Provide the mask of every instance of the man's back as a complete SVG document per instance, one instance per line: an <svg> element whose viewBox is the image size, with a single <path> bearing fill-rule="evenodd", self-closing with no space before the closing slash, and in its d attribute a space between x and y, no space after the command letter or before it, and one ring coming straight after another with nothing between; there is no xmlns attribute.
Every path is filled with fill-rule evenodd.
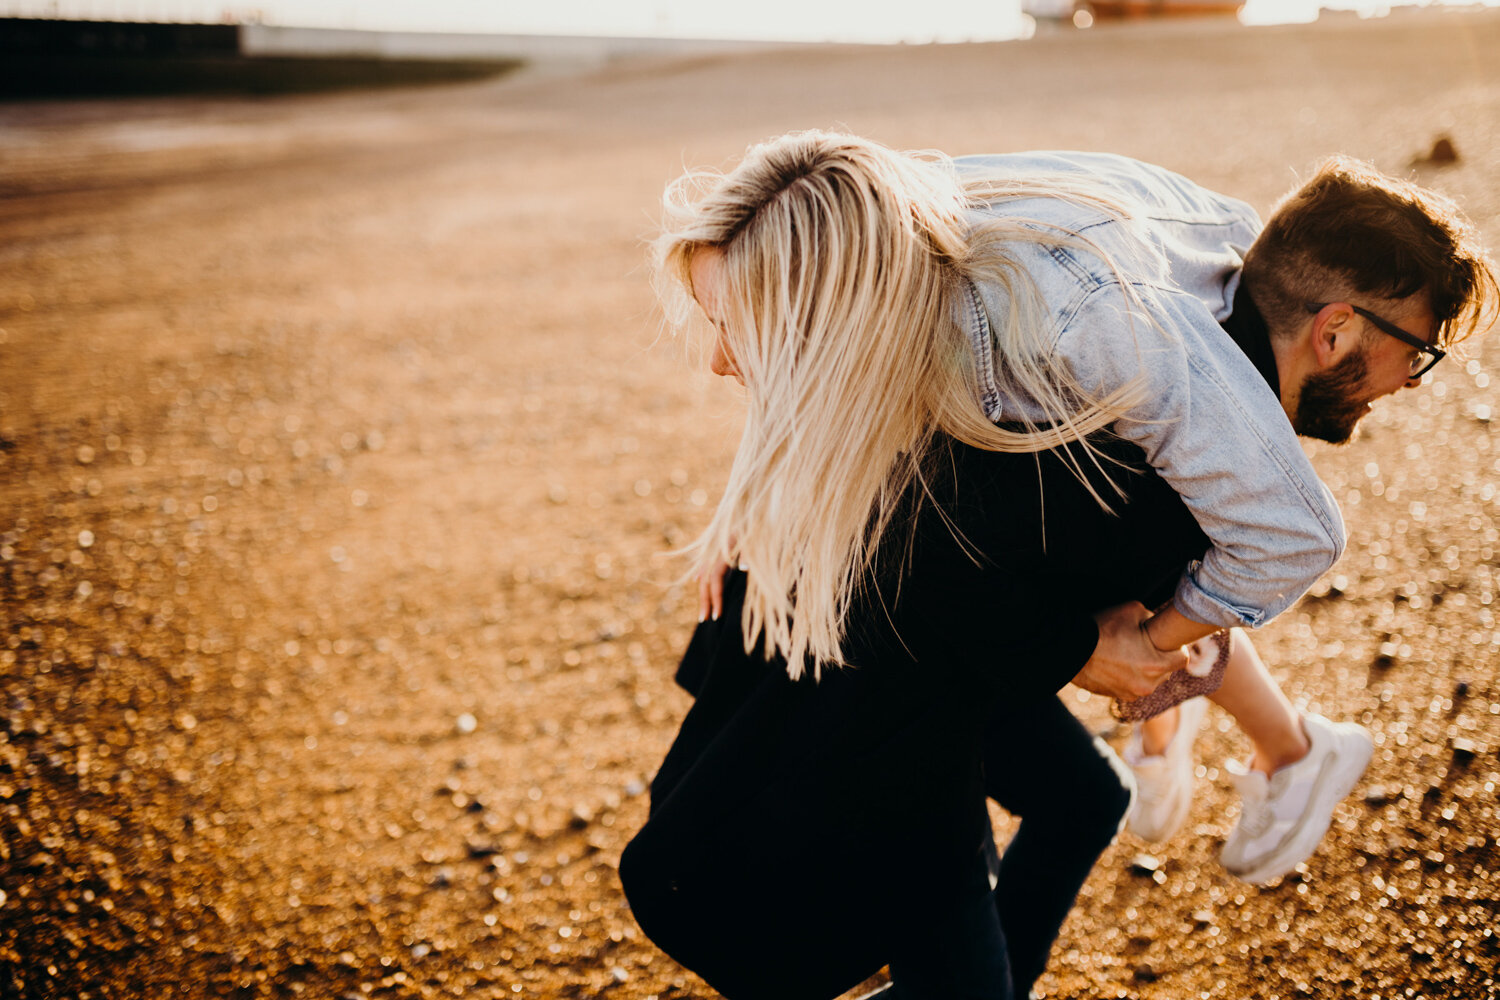
<svg viewBox="0 0 1500 1000"><path fill-rule="evenodd" d="M997 179L1001 197L972 217L976 228L992 217L1021 222L1036 240L1007 238L1001 248L1016 282L975 278L965 319L978 368L980 397L991 419L1045 421L1046 410L1010 384L994 333L1009 326L1012 288L1035 288L1038 311L1027 321L1043 323L1050 354L1039 362L1065 373L1095 399L1132 386L1139 397L1111 429L1142 449L1146 462L1182 496L1212 544L1200 563L1190 567L1176 595L1178 608L1197 621L1225 626L1259 624L1288 607L1337 557L1344 542L1341 516L1299 445L1276 394L1220 326L1234 300L1243 251L1254 241L1260 223L1248 205L1201 188L1164 169L1114 155L1086 153L1028 153L958 160L965 178ZM1014 197L1003 194L1014 180Z"/></svg>
<svg viewBox="0 0 1500 1000"><path fill-rule="evenodd" d="M1014 219L1034 220L1039 233L1050 239L1069 232L1097 244L1118 264L1130 282L1183 291L1201 299L1217 323L1229 314L1243 256L1262 228L1258 216L1247 203L1210 191L1164 168L1112 153L1047 151L958 158L958 169L1024 182L1037 179L1074 186L1085 199L1099 198L1108 203L1025 196L997 203L992 211ZM1067 254L1073 275L1107 283L1118 277L1096 256L1075 250ZM1046 266L1031 269L1033 274L1046 273ZM1050 247L1039 251L1056 256Z"/></svg>

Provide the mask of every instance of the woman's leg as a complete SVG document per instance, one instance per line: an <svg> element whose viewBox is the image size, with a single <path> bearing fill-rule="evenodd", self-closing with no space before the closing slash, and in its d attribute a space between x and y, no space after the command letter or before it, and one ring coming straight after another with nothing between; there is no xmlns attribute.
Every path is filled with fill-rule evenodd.
<svg viewBox="0 0 1500 1000"><path fill-rule="evenodd" d="M1045 967L1054 940L1096 860L1119 832L1131 806L1134 786L1128 770L1104 742L1092 736L1056 697L992 718L985 732L986 793L1023 822L1002 856L994 901L1008 951L1016 995L1023 997Z"/></svg>
<svg viewBox="0 0 1500 1000"><path fill-rule="evenodd" d="M1015 995L1007 945L990 886L989 859L987 854L977 855L970 873L969 890L949 912L912 922L911 929L903 935L898 953L890 959L891 988L880 995L880 1000L1011 1000Z"/></svg>

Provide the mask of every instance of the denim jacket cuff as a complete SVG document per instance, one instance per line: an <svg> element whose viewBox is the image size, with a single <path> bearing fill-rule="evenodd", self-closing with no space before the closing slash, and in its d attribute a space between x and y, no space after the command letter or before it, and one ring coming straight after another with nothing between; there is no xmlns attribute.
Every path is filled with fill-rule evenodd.
<svg viewBox="0 0 1500 1000"><path fill-rule="evenodd" d="M1176 609L1193 620L1222 627L1240 627L1257 628L1269 621L1274 614L1261 609L1232 605L1210 594L1197 585L1189 574L1184 574L1178 584L1173 600Z"/></svg>

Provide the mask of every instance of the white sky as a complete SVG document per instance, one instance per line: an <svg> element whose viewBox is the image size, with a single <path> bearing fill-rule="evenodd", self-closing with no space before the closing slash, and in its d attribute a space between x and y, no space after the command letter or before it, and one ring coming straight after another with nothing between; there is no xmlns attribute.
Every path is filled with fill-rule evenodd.
<svg viewBox="0 0 1500 1000"><path fill-rule="evenodd" d="M745 37L801 40L896 41L954 41L1005 38L1017 35L1020 0L757 0L753 4L708 0L381 0L0 0L0 16L55 16L116 20L206 21L260 19L271 24L372 29L697 37Z"/></svg>
<svg viewBox="0 0 1500 1000"><path fill-rule="evenodd" d="M0 0L0 16L55 16L109 20L202 21L262 20L269 24L383 30L746 38L819 41L912 42L1008 39L1023 34L1019 0L757 0L752 4L725 0ZM1435 0L1248 0L1240 18L1248 24L1314 20L1319 6L1379 13L1398 3L1443 2ZM1500 0L1466 0L1493 7Z"/></svg>

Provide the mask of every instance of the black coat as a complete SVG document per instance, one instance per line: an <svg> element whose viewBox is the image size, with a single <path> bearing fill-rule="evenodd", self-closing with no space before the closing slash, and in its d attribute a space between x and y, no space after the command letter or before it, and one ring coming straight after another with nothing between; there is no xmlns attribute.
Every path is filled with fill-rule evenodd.
<svg viewBox="0 0 1500 1000"><path fill-rule="evenodd" d="M979 739L982 730L1061 688L1082 668L1098 639L1092 611L1157 590L1207 543L1171 489L1151 473L1116 472L1133 497L1116 515L1104 514L1055 454L1003 455L955 445L942 449L932 479L943 517L931 503L919 505L887 537L913 541L908 559L880 558L885 569L855 606L845 650L849 666L791 681L783 661L744 650L739 626L745 578L729 575L724 617L698 626L679 669L677 680L697 698L652 785L651 818L622 855L620 877L636 918L653 942L728 997L825 1000L853 986L883 966L909 922L951 902L973 873L975 854L990 847ZM1117 441L1110 446L1140 467L1139 451Z"/></svg>

